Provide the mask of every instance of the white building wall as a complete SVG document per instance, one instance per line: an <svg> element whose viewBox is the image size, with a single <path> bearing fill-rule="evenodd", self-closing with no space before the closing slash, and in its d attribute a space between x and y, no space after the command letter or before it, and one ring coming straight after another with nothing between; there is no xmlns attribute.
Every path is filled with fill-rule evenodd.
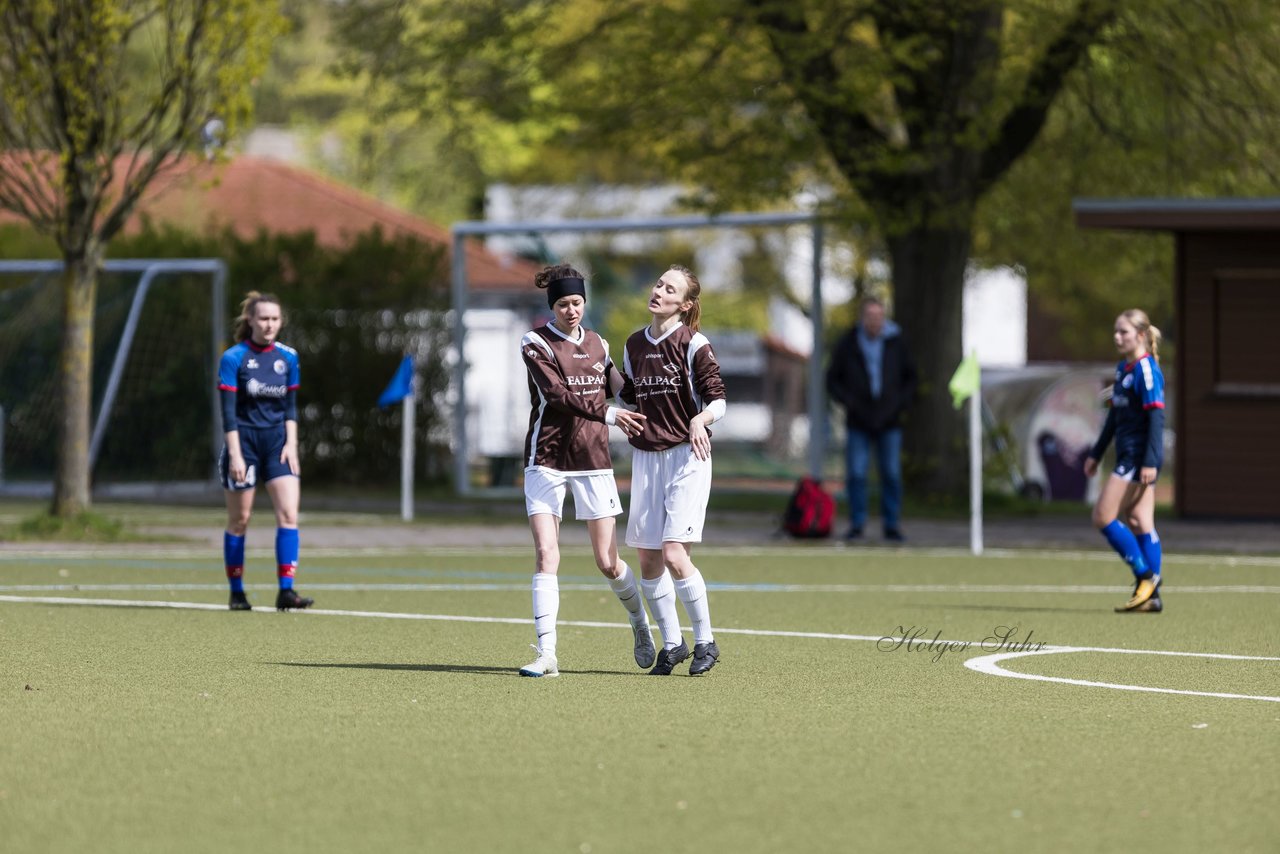
<svg viewBox="0 0 1280 854"><path fill-rule="evenodd" d="M963 297L963 348L965 355L976 350L980 365L989 368L1023 367L1027 362L1027 284L1024 276L1009 267L999 267L991 269L972 270L967 277Z"/></svg>

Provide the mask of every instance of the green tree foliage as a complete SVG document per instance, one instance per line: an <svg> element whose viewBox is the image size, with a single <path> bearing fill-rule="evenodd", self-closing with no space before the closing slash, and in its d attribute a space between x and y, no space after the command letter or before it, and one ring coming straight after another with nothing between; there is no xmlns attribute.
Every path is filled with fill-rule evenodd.
<svg viewBox="0 0 1280 854"><path fill-rule="evenodd" d="M261 70L281 22L274 4L249 0L0 0L0 178L0 208L13 212L55 240L65 263L59 385L61 408L53 512L61 517L79 514L90 504L88 461L94 314L99 265L108 243L124 225L143 193L161 175L180 166L184 153L200 148L202 129L215 116L221 123L220 138L232 137L248 117L250 83Z"/></svg>
<svg viewBox="0 0 1280 854"><path fill-rule="evenodd" d="M1192 3L1152 7L1137 26L1135 14L1126 15L1086 57L1080 73L1070 78L1035 146L981 202L973 256L990 264L1016 264L1026 269L1032 299L1061 334L1053 355L1109 360L1111 320L1119 311L1135 305L1144 308L1167 335L1174 333L1173 242L1170 236L1076 229L1070 203L1074 197L1193 197L1248 196L1273 193L1280 170L1280 151L1261 142L1274 136L1278 118L1276 101L1257 94L1280 91L1280 43L1274 37L1280 23L1273 9L1256 3ZM1167 339L1161 353L1166 358L1178 342Z"/></svg>
<svg viewBox="0 0 1280 854"><path fill-rule="evenodd" d="M376 229L354 237L343 247L318 246L312 233L239 238L229 231L206 237L150 225L139 234L117 238L111 245L112 256L159 258L217 257L226 260L231 287L223 310L229 332L245 289L275 293L283 301L287 322L280 339L300 352L301 369L299 445L306 478L310 483L379 485L397 478L400 464L402 407L379 410L374 404L405 353L415 354L419 384L416 415L418 480L441 481L447 476L449 451L443 403L449 380L444 355L447 349L448 270L441 249L403 236L385 237ZM139 326L151 351L165 354L155 359L130 358L95 474L111 480L200 480L209 477L213 463L209 440L214 418L209 397L216 380L206 343L209 337L208 277L167 276L150 291ZM56 354L55 292L48 282L28 281L0 291L0 398L8 408L8 474L19 479L41 477L54 463L43 413L49 375L45 368ZM138 281L136 276L103 275L95 317L95 387L102 388ZM0 256L27 256L31 232L0 228Z"/></svg>
<svg viewBox="0 0 1280 854"><path fill-rule="evenodd" d="M696 189L705 208L720 209L776 204L807 188L829 200L824 209L836 220L873 226L892 268L896 316L913 336L921 367L922 399L908 430L908 444L934 490L951 491L963 480L962 425L945 394L946 380L960 359L962 278L975 249L994 258L1020 233L1017 210L1045 204L1043 193L983 204L1049 126L1082 170L1109 157L1109 170L1124 171L1125 157L1164 147L1166 178L1192 164L1217 172L1213 161L1240 163L1274 136L1277 8L1266 0L1078 0L1069 3L1040 0L574 0L352 0L344 5L343 29L357 65L376 68L397 86L400 101L480 151L502 151L494 140L623 153L635 162ZM1085 185L1201 192L1216 186L1250 187L1269 170L1254 166L1238 180L1159 182L1161 173L1145 168L1129 171L1123 183ZM1057 179L1048 196L1060 219L1070 206L1066 185ZM1053 233L1046 213L1020 246L1029 250ZM1105 121L1111 138L1090 157L1087 139ZM1211 136L1216 145L1202 156L1193 153ZM1043 179L1063 177L1056 162ZM1028 194L1040 175L1017 186ZM1064 256L1042 255L1067 270ZM1081 252L1098 247L1081 237Z"/></svg>
<svg viewBox="0 0 1280 854"><path fill-rule="evenodd" d="M264 122L285 125L301 138L309 165L339 180L404 209L441 222L481 217L484 188L489 179L513 169L533 166L543 151L521 142L521 135L492 120L476 127L473 118L452 115L449 103L420 104L405 100L380 56L363 57L359 64L343 58L341 47L347 37L343 15L346 3L329 0L283 0L284 11L291 22L291 32L277 44L256 96L257 116ZM402 75L398 82L409 86L410 80Z"/></svg>

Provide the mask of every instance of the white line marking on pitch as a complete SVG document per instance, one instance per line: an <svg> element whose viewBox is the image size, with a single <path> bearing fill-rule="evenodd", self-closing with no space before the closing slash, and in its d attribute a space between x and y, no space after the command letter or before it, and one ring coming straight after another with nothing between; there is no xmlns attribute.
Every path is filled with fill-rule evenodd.
<svg viewBox="0 0 1280 854"><path fill-rule="evenodd" d="M1080 647L1047 647L1041 650L1006 652L972 658L963 661L966 668L993 676L1131 691L1236 699L1247 699L1280 702L1280 697L1216 692L1208 692L1093 681L1015 672L1002 668L999 663L1008 659L1031 656L1081 652L1100 652L1126 654L1180 656L1210 659L1265 661L1280 661L1280 658L1255 656L1147 650L1115 649Z"/></svg>
<svg viewBox="0 0 1280 854"><path fill-rule="evenodd" d="M1156 650L1141 650L1114 648L1050 646L1040 650L998 653L965 660L965 667L976 672L1002 677L1132 691L1219 698L1257 700L1280 703L1280 697L1216 692L1206 692L1100 682L1022 673L1006 670L998 665L1002 660L1033 655L1088 652L1186 657L1243 661L1280 661L1280 657ZM227 610L222 604L137 600L88 599L65 597L25 597L0 595L0 602L33 604L97 606L216 611ZM529 625L529 618L514 618L319 609L310 609L303 613L309 615L518 625ZM755 636L880 642L887 636L729 628L717 627L719 633ZM558 621L560 626L620 629L629 627L622 624L596 621ZM273 609L258 607L253 612L270 614ZM938 639L936 643L964 643Z"/></svg>
<svg viewBox="0 0 1280 854"><path fill-rule="evenodd" d="M871 557L893 559L912 559L926 557L1032 561L1059 560L1078 562L1115 562L1116 555L1108 550L986 549L980 558L975 558L969 549L954 547L886 547L864 546L852 547L821 545L802 547L767 545L742 547L701 544L700 554L727 557L806 558L820 561L833 558ZM220 559L219 550L202 547L152 547L146 544L110 545L79 549L58 548L44 549L0 544L0 562L19 559L92 561L126 558L139 560L194 559L215 555L210 562ZM1237 567L1280 567L1280 555L1207 554L1166 554L1164 562L1170 565L1207 565ZM325 558L366 558L420 556L426 546L331 547L308 545L307 555ZM476 556L523 557L529 553L529 546L432 546L429 550L433 556L456 557ZM591 556L590 547L583 545L561 545L562 556ZM271 558L275 553L269 548L252 547L246 552L250 557Z"/></svg>
<svg viewBox="0 0 1280 854"><path fill-rule="evenodd" d="M715 592L814 593L880 593L884 592L1014 594L1026 593L1113 594L1117 591L1129 591L1129 586L1111 585L1061 585L825 584L725 583L709 582L707 588ZM397 582L375 583L311 582L306 585L308 590L359 592L393 591L402 592L522 592L529 590L529 583L507 583ZM98 592L226 590L226 583L61 583L57 584L20 584L0 585L0 592L67 592L90 591ZM1244 585L1197 585L1185 586L1165 585L1165 592L1177 594L1280 594L1280 586ZM599 592L605 588L603 584L580 583L561 583L561 591ZM275 583L245 584L248 590L276 590Z"/></svg>

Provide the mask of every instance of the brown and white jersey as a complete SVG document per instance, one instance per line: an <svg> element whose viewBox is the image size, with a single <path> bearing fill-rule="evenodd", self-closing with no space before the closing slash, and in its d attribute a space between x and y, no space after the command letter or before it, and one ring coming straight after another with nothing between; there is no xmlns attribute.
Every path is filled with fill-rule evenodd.
<svg viewBox="0 0 1280 854"><path fill-rule="evenodd" d="M647 326L630 336L624 348L623 370L625 382L620 397L646 417L643 432L629 440L634 447L648 451L666 450L690 441L689 422L711 402L726 398L717 360L707 337L680 322L660 338L653 339Z"/></svg>
<svg viewBox="0 0 1280 854"><path fill-rule="evenodd" d="M520 353L527 369L531 404L529 427L524 449L525 467L541 467L563 472L602 473L612 471L606 416L609 407L605 400L622 385L622 378L610 358L607 343L595 332L580 328L580 340L571 340L550 323L523 335Z"/></svg>

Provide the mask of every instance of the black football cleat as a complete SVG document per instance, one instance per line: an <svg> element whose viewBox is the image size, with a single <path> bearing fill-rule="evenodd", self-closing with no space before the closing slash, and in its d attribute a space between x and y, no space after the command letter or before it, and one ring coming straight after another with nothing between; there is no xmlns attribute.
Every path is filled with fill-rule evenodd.
<svg viewBox="0 0 1280 854"><path fill-rule="evenodd" d="M229 609L233 611L247 611L252 610L251 606L247 599L246 594L242 591L232 591L230 595L229 605Z"/></svg>
<svg viewBox="0 0 1280 854"><path fill-rule="evenodd" d="M669 649L665 647L658 652L655 666L650 670L648 675L666 676L671 674L675 666L690 656L689 646L682 640L677 647Z"/></svg>
<svg viewBox="0 0 1280 854"><path fill-rule="evenodd" d="M278 611L295 610L305 609L311 606L315 601L311 598L300 596L296 591L291 588L289 589L281 589L278 594L276 601L276 607Z"/></svg>
<svg viewBox="0 0 1280 854"><path fill-rule="evenodd" d="M693 656L689 671L690 676L697 676L705 674L716 664L720 654L717 644L713 641L705 644L695 644Z"/></svg>
<svg viewBox="0 0 1280 854"><path fill-rule="evenodd" d="M645 621L639 624L632 622L634 642L634 658L638 667L642 669L649 669L655 664L656 652L649 623Z"/></svg>

